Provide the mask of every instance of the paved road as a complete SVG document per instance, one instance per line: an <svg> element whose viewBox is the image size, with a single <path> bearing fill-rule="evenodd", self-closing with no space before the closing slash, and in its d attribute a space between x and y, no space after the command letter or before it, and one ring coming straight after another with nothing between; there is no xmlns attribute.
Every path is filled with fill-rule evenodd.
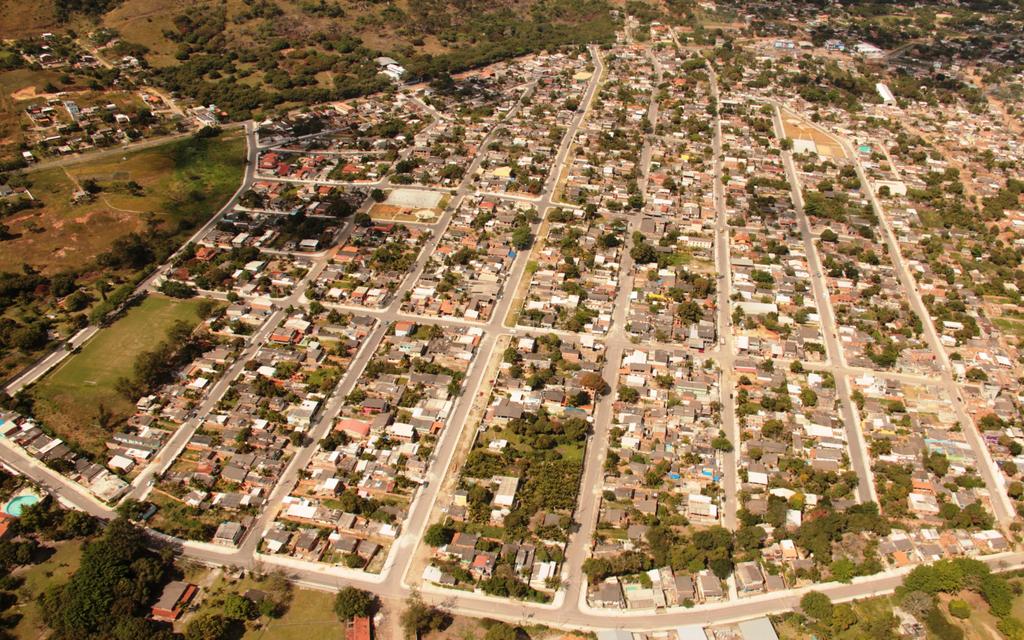
<svg viewBox="0 0 1024 640"><path fill-rule="evenodd" d="M837 334L837 325L823 269L808 218L805 213L801 184L795 170L791 151L782 151L782 158L791 189L792 200L797 218L810 273L811 285L820 319L819 325L826 347L826 355L832 366L842 418L845 424L851 464L858 477L857 498L861 503L878 501L869 454L858 414L850 396L849 381L843 370L846 365L845 355ZM781 141L785 137L779 106L773 104L774 124L777 136Z"/></svg>
<svg viewBox="0 0 1024 640"><path fill-rule="evenodd" d="M722 454L724 499L722 516L723 526L731 530L736 528L739 504L738 493L739 480L738 471L738 458L741 447L741 439L735 411L734 384L734 374L735 350L731 318L731 287L730 230L722 180L723 170L722 134L721 119L717 114L714 119L713 150L714 162L713 193L716 212L716 220L714 228L716 270L719 276L717 283L717 330L720 340L718 362L721 372L719 381L722 429L733 446L732 451ZM721 106L717 74L711 64L707 63L712 98Z"/></svg>
<svg viewBox="0 0 1024 640"><path fill-rule="evenodd" d="M938 336L934 322L920 295L916 281L909 268L887 214L875 194L874 190L858 156L849 141L844 137L838 137L847 153L853 160L864 194L869 200L876 215L882 223L886 243L903 288L907 294L911 307L921 320L929 347L938 356L941 372L937 382L942 386L957 415L959 423L965 426L963 433L974 451L978 469L988 489L993 509L1000 524L1007 528L1015 517L1015 512L1006 493L1004 478L996 466L987 447L983 441L962 399L960 387L954 379L948 355Z"/></svg>

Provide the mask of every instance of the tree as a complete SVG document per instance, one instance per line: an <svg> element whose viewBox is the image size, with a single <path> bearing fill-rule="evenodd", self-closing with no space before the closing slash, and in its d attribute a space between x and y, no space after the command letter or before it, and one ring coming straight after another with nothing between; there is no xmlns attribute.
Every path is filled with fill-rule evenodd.
<svg viewBox="0 0 1024 640"><path fill-rule="evenodd" d="M529 227L525 225L522 225L515 228L512 233L511 240L514 247L520 251L527 249L533 244L533 237Z"/></svg>
<svg viewBox="0 0 1024 640"><path fill-rule="evenodd" d="M850 604L841 604L833 607L830 625L834 634L839 634L853 627L857 622L857 616L854 612Z"/></svg>
<svg viewBox="0 0 1024 640"><path fill-rule="evenodd" d="M910 591L922 591L929 594L935 594L940 592L951 593L958 591L963 587L964 579L962 565L946 560L941 560L930 565L924 565L916 567L905 577L903 587Z"/></svg>
<svg viewBox="0 0 1024 640"><path fill-rule="evenodd" d="M454 529L448 526L444 523L435 523L429 527L424 535L424 541L429 545L435 547L439 547L450 543L454 535Z"/></svg>
<svg viewBox="0 0 1024 640"><path fill-rule="evenodd" d="M143 532L122 517L109 523L102 535L83 547L81 564L66 584L52 587L43 596L40 603L44 621L61 638L111 637L114 625L126 618L141 617L158 594L173 559L170 551L156 557L146 549L146 540ZM189 640L205 640L208 636L188 636Z"/></svg>
<svg viewBox="0 0 1024 640"><path fill-rule="evenodd" d="M89 304L89 297L81 290L77 290L65 298L64 303L64 307L67 311L74 312L83 310Z"/></svg>
<svg viewBox="0 0 1024 640"><path fill-rule="evenodd" d="M733 564L731 560L732 559L720 557L718 558L714 558L709 561L709 567L714 575L723 581L733 572Z"/></svg>
<svg viewBox="0 0 1024 640"><path fill-rule="evenodd" d="M631 387L623 386L618 388L618 399L623 402L630 404L636 403L640 395L638 389Z"/></svg>
<svg viewBox="0 0 1024 640"><path fill-rule="evenodd" d="M579 381L582 386L593 391L595 395L603 395L609 390L609 386L598 372L586 372L580 376Z"/></svg>
<svg viewBox="0 0 1024 640"><path fill-rule="evenodd" d="M856 566L850 559L845 558L834 560L830 566L830 571L834 580L845 583L849 583L856 574Z"/></svg>
<svg viewBox="0 0 1024 640"><path fill-rule="evenodd" d="M355 617L371 615L375 604L375 596L365 591L352 587L347 587L338 592L336 597L334 607L335 612L341 620L350 620Z"/></svg>
<svg viewBox="0 0 1024 640"><path fill-rule="evenodd" d="M197 315L202 319L210 318L219 306L214 301L204 298L197 303L196 310Z"/></svg>
<svg viewBox="0 0 1024 640"><path fill-rule="evenodd" d="M833 606L829 597L821 592L811 591L806 594L801 598L800 605L800 609L809 617L818 621L831 621Z"/></svg>
<svg viewBox="0 0 1024 640"><path fill-rule="evenodd" d="M642 241L641 243L637 244L631 249L630 254L634 261L639 264L647 264L657 262L657 252L654 247Z"/></svg>
<svg viewBox="0 0 1024 640"><path fill-rule="evenodd" d="M48 339L48 333L45 324L38 322L23 326L18 328L13 331L11 337L11 344L21 350L27 352L35 351L45 346Z"/></svg>
<svg viewBox="0 0 1024 640"><path fill-rule="evenodd" d="M1017 481L1013 481L1008 484L1007 489L1007 494L1012 498L1016 499L1020 499L1024 494L1024 483Z"/></svg>
<svg viewBox="0 0 1024 640"><path fill-rule="evenodd" d="M448 621L447 616L444 612L423 602L418 593L414 593L406 601L406 606L400 617L400 622L407 635L415 637L443 628Z"/></svg>
<svg viewBox="0 0 1024 640"><path fill-rule="evenodd" d="M231 592L225 599L223 607L224 615L228 618L239 620L249 620L257 618L259 614L258 608L254 602L245 596Z"/></svg>
<svg viewBox="0 0 1024 640"><path fill-rule="evenodd" d="M900 604L901 608L909 613L922 622L926 614L934 605L934 601L932 596L922 591L910 591L904 595Z"/></svg>
<svg viewBox="0 0 1024 640"><path fill-rule="evenodd" d="M680 319L690 324L694 324L700 321L703 316L702 310L699 304L691 300L687 300L678 305L676 311Z"/></svg>
<svg viewBox="0 0 1024 640"><path fill-rule="evenodd" d="M222 640L226 638L230 626L228 620L223 616L216 614L205 613L197 616L190 621L186 629L185 636L185 640Z"/></svg>
<svg viewBox="0 0 1024 640"><path fill-rule="evenodd" d="M378 188L374 188L370 194L372 199L376 202L382 202L386 199L386 195L384 191Z"/></svg>
<svg viewBox="0 0 1024 640"><path fill-rule="evenodd" d="M932 451L927 457L925 461L925 467L930 471L940 478L944 477L947 473L950 465L947 457L942 453L938 451Z"/></svg>
<svg viewBox="0 0 1024 640"><path fill-rule="evenodd" d="M727 453L733 451L733 445L726 435L722 431L714 438L711 443L714 449Z"/></svg>

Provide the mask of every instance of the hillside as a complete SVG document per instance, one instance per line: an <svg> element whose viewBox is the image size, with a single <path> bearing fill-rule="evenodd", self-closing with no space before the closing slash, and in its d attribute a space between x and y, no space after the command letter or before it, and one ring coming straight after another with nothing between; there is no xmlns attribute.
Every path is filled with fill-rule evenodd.
<svg viewBox="0 0 1024 640"><path fill-rule="evenodd" d="M172 4L151 0L41 0L29 9L14 0L0 0L0 39L36 36L43 32L92 34L89 39L113 60L129 53L143 58L153 82L205 103L215 103L239 119L273 107L303 104L358 95L387 87L372 58L385 54L400 61L414 78L427 78L550 47L612 40L615 27L608 0L400 0L391 3L368 0L187 0Z"/></svg>

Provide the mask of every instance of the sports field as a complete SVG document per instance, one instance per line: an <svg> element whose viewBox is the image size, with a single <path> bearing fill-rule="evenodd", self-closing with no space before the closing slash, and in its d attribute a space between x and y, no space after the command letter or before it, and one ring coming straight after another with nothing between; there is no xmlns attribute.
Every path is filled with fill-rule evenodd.
<svg viewBox="0 0 1024 640"><path fill-rule="evenodd" d="M129 416L133 410L133 404L116 390L117 381L122 377L131 377L136 356L145 351L154 349L165 337L171 326L180 319L195 327L199 320L197 309L201 300L178 300L158 295L152 295L110 326L103 329L76 354L70 357L33 387L37 416L63 439L76 443L91 452L100 453L111 430L99 426L100 406L112 414L114 423Z"/></svg>

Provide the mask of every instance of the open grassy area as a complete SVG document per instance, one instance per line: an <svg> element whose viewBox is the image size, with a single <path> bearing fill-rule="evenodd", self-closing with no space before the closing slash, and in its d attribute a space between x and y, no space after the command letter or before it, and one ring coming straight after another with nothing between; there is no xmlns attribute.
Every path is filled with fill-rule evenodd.
<svg viewBox="0 0 1024 640"><path fill-rule="evenodd" d="M288 610L281 618L270 620L260 629L248 628L243 638L247 640L307 640L312 637L328 640L343 640L345 636L345 628L339 621L333 610L334 594L313 590L297 589L293 591L292 601Z"/></svg>
<svg viewBox="0 0 1024 640"><path fill-rule="evenodd" d="M97 421L101 406L116 419L129 416L134 406L114 388L119 378L131 376L135 359L141 352L153 349L166 335L169 328L179 319L193 325L198 323L198 300L177 300L152 294L140 305L130 310L125 316L101 331L76 354L69 358L33 388L38 417L66 440L76 443L91 452L101 452L109 431L100 427Z"/></svg>
<svg viewBox="0 0 1024 640"><path fill-rule="evenodd" d="M989 640L1003 637L997 630L998 620L990 611L989 607L979 594L969 591L960 592L956 597L967 602L971 609L971 614L969 618L961 620L949 614L948 604L953 597L944 595L940 597L940 607L948 620L963 630L965 640Z"/></svg>
<svg viewBox="0 0 1024 640"><path fill-rule="evenodd" d="M798 116L787 110L783 109L781 115L785 136L794 140L798 139L814 141L819 154L833 158L845 158L846 154L842 146L837 139L804 121Z"/></svg>
<svg viewBox="0 0 1024 640"><path fill-rule="evenodd" d="M24 640L35 640L46 636L48 632L42 622L37 602L42 593L51 585L64 583L79 567L81 559L82 539L56 543L54 554L44 562L17 570L14 574L24 579L24 584L18 590L18 601L12 610L22 617L12 631L14 637Z"/></svg>
<svg viewBox="0 0 1024 640"><path fill-rule="evenodd" d="M0 0L0 14L3 18L0 22L0 38L19 38L39 35L43 32L50 30L57 25L54 3L50 2L38 2L26 3L21 0Z"/></svg>
<svg viewBox="0 0 1024 640"><path fill-rule="evenodd" d="M4 251L0 252L0 270L20 270L22 264L27 263L48 274L83 265L110 248L114 240L133 231L143 232L152 225L174 231L180 223L197 224L217 211L237 188L241 181L245 166L244 137L240 130L210 139L187 138L156 147L102 158L69 167L48 169L31 174L31 191L45 206L24 211L6 221L12 232L21 236L4 242ZM89 203L73 204L72 195L86 179L94 179L102 189ZM129 182L137 183L142 189L130 190Z"/></svg>
<svg viewBox="0 0 1024 640"><path fill-rule="evenodd" d="M997 317L992 320L995 325L1002 331L1017 337L1024 337L1024 321L1008 317Z"/></svg>

